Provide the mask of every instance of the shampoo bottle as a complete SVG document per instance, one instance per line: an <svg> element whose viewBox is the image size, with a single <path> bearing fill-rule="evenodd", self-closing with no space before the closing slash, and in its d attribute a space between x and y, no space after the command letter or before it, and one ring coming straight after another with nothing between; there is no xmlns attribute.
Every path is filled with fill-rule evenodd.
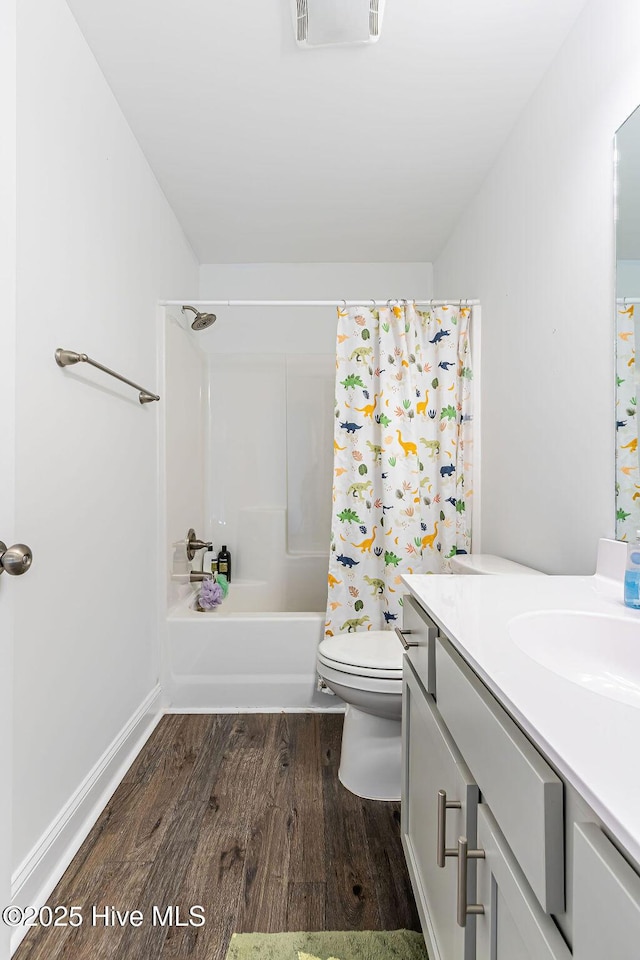
<svg viewBox="0 0 640 960"><path fill-rule="evenodd" d="M224 544L218 554L217 561L218 561L217 566L218 573L226 576L227 582L231 582L231 555L227 548ZM640 575L640 564L639 566L639 577ZM640 599L638 602L638 606L640 606ZM640 551L640 543L638 548Z"/></svg>
<svg viewBox="0 0 640 960"><path fill-rule="evenodd" d="M213 550L206 550L203 556L203 562L202 566L203 572L209 573L210 571L214 576L217 572L217 553Z"/></svg>
<svg viewBox="0 0 640 960"><path fill-rule="evenodd" d="M640 530L638 530L634 541L628 543L627 550L627 559L624 584L624 603L628 606L636 609L640 609Z"/></svg>

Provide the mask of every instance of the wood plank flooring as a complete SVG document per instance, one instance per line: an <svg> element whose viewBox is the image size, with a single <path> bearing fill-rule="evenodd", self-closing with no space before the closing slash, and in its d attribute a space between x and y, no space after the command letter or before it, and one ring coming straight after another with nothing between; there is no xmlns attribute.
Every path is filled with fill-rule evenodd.
<svg viewBox="0 0 640 960"><path fill-rule="evenodd" d="M80 927L33 928L16 952L18 960L224 960L232 932L420 928L401 847L398 804L361 800L344 789L337 779L342 719L338 714L249 714L245 715L171 715L164 717L121 783L49 900L50 905L80 906L84 921ZM141 910L145 920L141 926L92 924L92 906L102 911L108 905L123 910ZM180 922L188 922L190 906L202 905L207 922L202 927L152 923L154 905L163 915L170 904L180 909Z"/></svg>

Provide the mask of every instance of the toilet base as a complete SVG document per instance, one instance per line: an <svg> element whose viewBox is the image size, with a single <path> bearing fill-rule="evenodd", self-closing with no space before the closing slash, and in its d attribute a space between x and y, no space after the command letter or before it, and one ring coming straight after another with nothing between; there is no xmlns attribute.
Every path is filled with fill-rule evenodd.
<svg viewBox="0 0 640 960"><path fill-rule="evenodd" d="M401 775L401 720L389 719L372 715L347 704L342 737L341 758L338 774L339 780L349 791L362 798L377 800L400 801Z"/></svg>

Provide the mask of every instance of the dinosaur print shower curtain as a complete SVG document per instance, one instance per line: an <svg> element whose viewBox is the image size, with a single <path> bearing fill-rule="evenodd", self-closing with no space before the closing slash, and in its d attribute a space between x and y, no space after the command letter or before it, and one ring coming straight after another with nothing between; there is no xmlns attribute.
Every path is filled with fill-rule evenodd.
<svg viewBox="0 0 640 960"><path fill-rule="evenodd" d="M639 465L637 400L639 372L636 368L636 330L635 305L623 303L617 310L616 391L616 538L633 542L638 525L638 501L640 497L640 480Z"/></svg>
<svg viewBox="0 0 640 960"><path fill-rule="evenodd" d="M402 574L448 572L450 557L470 550L472 486L472 370L469 344L470 308L450 305L421 310L404 302L378 310L364 307L338 310L334 452L333 506L326 635L385 628L401 623Z"/></svg>

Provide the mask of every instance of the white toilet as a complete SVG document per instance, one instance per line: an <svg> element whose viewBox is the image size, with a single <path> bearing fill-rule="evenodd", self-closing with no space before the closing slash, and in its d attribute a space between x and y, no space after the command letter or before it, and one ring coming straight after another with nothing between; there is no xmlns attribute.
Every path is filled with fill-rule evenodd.
<svg viewBox="0 0 640 960"><path fill-rule="evenodd" d="M343 729L339 779L348 790L364 799L400 800L401 766L402 667L403 648L394 630L342 634L324 639L318 647L317 671L329 688L347 704ZM544 575L538 571L496 556L478 554L457 556L451 560L452 573L485 575L506 574Z"/></svg>
<svg viewBox="0 0 640 960"><path fill-rule="evenodd" d="M402 704L402 645L393 630L342 634L324 639L319 646L317 664L318 672L328 687L347 704L342 739L339 779L348 790L361 797L382 800L398 800L400 795L400 747Z"/></svg>

